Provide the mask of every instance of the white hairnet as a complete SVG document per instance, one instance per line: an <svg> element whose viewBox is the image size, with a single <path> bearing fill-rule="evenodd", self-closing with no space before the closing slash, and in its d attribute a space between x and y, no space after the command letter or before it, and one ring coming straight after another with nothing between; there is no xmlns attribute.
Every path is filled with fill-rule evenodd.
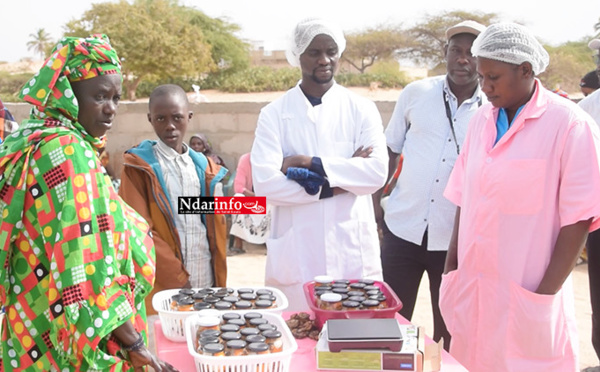
<svg viewBox="0 0 600 372"><path fill-rule="evenodd" d="M322 19L316 18L308 18L298 23L295 28L291 37L289 48L286 51L286 57L288 61L292 66L296 67L300 66L299 58L317 35L324 34L330 36L334 41L338 48L338 56L340 56L345 49L346 43L343 33L340 28Z"/></svg>
<svg viewBox="0 0 600 372"><path fill-rule="evenodd" d="M529 30L523 26L513 23L497 23L491 25L477 37L473 43L471 50L473 55L477 57L481 57L504 62L517 65L527 62L531 63L534 74L537 75L544 72L549 63L549 55L543 47Z"/></svg>

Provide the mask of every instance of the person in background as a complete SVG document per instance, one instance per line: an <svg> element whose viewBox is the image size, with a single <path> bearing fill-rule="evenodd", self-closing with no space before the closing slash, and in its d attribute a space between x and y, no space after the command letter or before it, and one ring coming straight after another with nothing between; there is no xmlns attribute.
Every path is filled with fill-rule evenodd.
<svg viewBox="0 0 600 372"><path fill-rule="evenodd" d="M469 120L486 99L479 88L475 59L471 53L471 45L479 33L485 29L484 25L468 20L450 27L446 32L447 43L444 49L447 69L447 75L428 78L409 84L401 93L385 133L390 157L389 170L391 176L400 154L404 155L403 169L387 202L383 221L381 213L376 213L383 231L382 260L384 281L389 284L404 304L399 314L411 321L421 279L425 270L429 278L434 327L433 339L437 342L443 337L445 350L449 348L450 337L440 313L438 304L440 283L457 207L441 195L445 187L465 136ZM375 197L375 211L380 211L380 192Z"/></svg>
<svg viewBox="0 0 600 372"><path fill-rule="evenodd" d="M89 38L69 37L61 39L39 71L22 89L20 98L33 105L30 117L0 148L0 229L2 236L0 243L0 303L7 313L2 318L0 370L39 371L140 371L147 365L159 372L177 370L168 364L157 359L147 348L147 329L144 299L151 291L155 276L155 251L148 224L142 217L118 197L100 163L97 151L105 146L105 134L112 127L121 93L122 78L119 59L105 35L95 35Z"/></svg>
<svg viewBox="0 0 600 372"><path fill-rule="evenodd" d="M0 99L0 144L4 141L7 136L14 132L18 129L18 125L16 121L8 109L4 105Z"/></svg>
<svg viewBox="0 0 600 372"><path fill-rule="evenodd" d="M545 70L549 62L549 55L528 28L512 23L491 24L473 43L472 52L476 58L481 87L491 104L484 105L471 119L465 141L444 193L458 208L440 291L440 309L452 338L450 353L471 372L578 371L578 344L570 274L584 245L588 232L600 228L600 131L591 117L573 103L545 89L536 77Z"/></svg>
<svg viewBox="0 0 600 372"><path fill-rule="evenodd" d="M581 80L580 85L581 91L584 95L586 97L595 91L600 88L600 73L596 69L587 73Z"/></svg>
<svg viewBox="0 0 600 372"><path fill-rule="evenodd" d="M600 230L595 230L589 234L587 245L588 272L592 313L592 343L598 358L600 359ZM595 120L596 124L600 126L600 90L596 90L579 102L579 106L590 115ZM597 66L597 70L593 71L598 78L600 71L600 39L594 39L587 44L594 52L594 56Z"/></svg>
<svg viewBox="0 0 600 372"><path fill-rule="evenodd" d="M379 241L374 216L371 194L383 186L386 180L388 160L380 115L374 103L353 93L337 84L334 79L340 57L346 44L343 34L339 28L321 19L311 18L298 23L294 30L286 56L291 65L301 67L302 80L278 99L264 107L260 113L251 154L252 173L255 193L266 197L273 207L271 230L267 245L266 284L281 289L290 301L290 310L308 309L303 292L303 284L318 275L329 275L335 278L357 279L361 278L382 279Z"/></svg>
<svg viewBox="0 0 600 372"><path fill-rule="evenodd" d="M183 141L188 123L193 114L189 109L188 98L183 89L176 85L168 84L157 87L150 95L148 119L158 137L158 141L146 140L125 152L119 195L149 222L156 247L157 263L156 281L152 294L165 289L189 287L202 288L215 286L222 287L226 285L227 270L226 265L226 245L227 233L224 215L178 213L178 197L191 196L214 196L215 186L228 171L202 154L189 149Z"/></svg>
<svg viewBox="0 0 600 372"><path fill-rule="evenodd" d="M258 245L266 243L268 237L271 220L270 208L267 207L267 214L241 215L233 215L230 233L234 238L233 245L230 249L231 254L245 253L243 246L243 241ZM238 163L234 184L234 188L235 196L255 196L253 185L250 153L246 153L241 156Z"/></svg>
<svg viewBox="0 0 600 372"><path fill-rule="evenodd" d="M196 133L190 137L189 144L190 148L197 152L204 154L206 157L210 157L216 164L221 166L226 167L224 162L222 158L218 155L213 152L212 146L204 134L200 133Z"/></svg>

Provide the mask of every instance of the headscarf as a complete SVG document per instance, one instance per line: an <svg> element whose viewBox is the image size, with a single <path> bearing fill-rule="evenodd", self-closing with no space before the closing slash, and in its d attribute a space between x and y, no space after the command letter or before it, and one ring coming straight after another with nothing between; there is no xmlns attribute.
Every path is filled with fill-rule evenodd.
<svg viewBox="0 0 600 372"><path fill-rule="evenodd" d="M107 74L121 74L121 67L118 55L110 44L107 36L98 34L87 38L69 37L62 38L53 49L50 56L41 68L24 86L20 93L20 98L34 105L29 119L44 119L51 118L62 122L67 126L72 123L76 123L79 111L78 103L72 89L71 83ZM80 125L74 125L80 130L84 131Z"/></svg>
<svg viewBox="0 0 600 372"><path fill-rule="evenodd" d="M530 31L525 27L512 22L492 24L475 39L471 49L473 56L486 58L512 64L519 65L525 62L529 62L535 75L544 72L549 63L549 56L547 52Z"/></svg>
<svg viewBox="0 0 600 372"><path fill-rule="evenodd" d="M341 29L327 21L317 18L307 18L297 24L291 37L290 44L286 52L286 57L288 61L292 66L296 67L300 66L300 56L304 53L306 49L317 35L324 34L330 36L334 41L338 48L338 57L342 54L346 46L346 41Z"/></svg>

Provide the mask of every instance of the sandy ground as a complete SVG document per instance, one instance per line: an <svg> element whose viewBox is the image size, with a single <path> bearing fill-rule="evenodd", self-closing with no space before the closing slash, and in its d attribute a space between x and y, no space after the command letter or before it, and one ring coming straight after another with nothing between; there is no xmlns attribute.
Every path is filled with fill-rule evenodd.
<svg viewBox="0 0 600 372"><path fill-rule="evenodd" d="M580 350L580 366L581 370L600 372L600 368L588 368L599 366L599 362L591 344L591 309L589 299L589 286L586 263L576 266L573 275L573 281L575 296L576 313L578 325ZM227 284L231 287L264 286L264 278L266 255L266 248L262 246L244 244L248 253L228 257L228 275ZM431 336L433 324L431 313L431 303L428 289L429 285L426 274L421 283L413 319L413 323L425 327L428 335Z"/></svg>

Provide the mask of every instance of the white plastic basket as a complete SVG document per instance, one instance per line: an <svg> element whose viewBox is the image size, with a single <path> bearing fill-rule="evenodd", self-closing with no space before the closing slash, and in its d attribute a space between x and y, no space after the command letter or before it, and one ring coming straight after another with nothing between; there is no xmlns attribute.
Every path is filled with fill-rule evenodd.
<svg viewBox="0 0 600 372"><path fill-rule="evenodd" d="M161 291L155 294L152 299L152 305L155 311L157 311L160 319L163 332L166 338L174 342L185 342L186 338L184 322L190 316L198 313L198 311L175 311L170 309L171 297L179 292L180 289L170 289ZM288 306L288 301L285 295L278 289L270 287L244 287L256 290L259 289L267 289L272 291L276 299L273 308L261 310L255 309L243 310L245 312L250 311L256 311L262 313L270 313L281 314ZM223 312L241 312L241 310L227 310Z"/></svg>
<svg viewBox="0 0 600 372"><path fill-rule="evenodd" d="M292 354L297 350L298 346L291 332L283 319L280 315L272 313L263 313L263 318L277 327L282 334L281 340L283 344L283 348L281 352L261 355L235 356L213 356L201 355L195 349L196 339L196 333L199 317L197 316L190 317L185 321L185 325L187 336L187 344L189 352L193 357L197 372L288 372L290 366ZM246 313L251 311L240 311L240 313Z"/></svg>

